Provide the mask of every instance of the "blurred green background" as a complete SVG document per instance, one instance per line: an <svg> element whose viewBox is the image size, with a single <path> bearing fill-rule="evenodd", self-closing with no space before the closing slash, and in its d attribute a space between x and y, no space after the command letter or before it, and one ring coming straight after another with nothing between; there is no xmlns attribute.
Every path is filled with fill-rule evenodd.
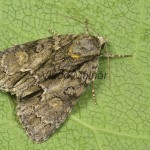
<svg viewBox="0 0 150 150"><path fill-rule="evenodd" d="M133 54L132 58L111 59L110 69L111 67L111 87L109 88L109 78L103 79L97 78L94 85L97 99L97 105L95 105L92 99L91 88L90 86L84 94L83 94L78 103L73 109L72 113L66 121L48 141L38 144L33 143L26 134L16 117L15 106L13 102L15 98L5 93L0 92L0 149L3 150L58 150L129 150L149 150L150 148L150 90L150 4L150 0L69 0L0 0L0 50L4 50L4 49L12 46L12 43L19 44L41 38L46 37L51 35L48 31L49 28L60 34L79 34L85 31L83 25L73 19L69 19L58 15L57 13L73 17L82 21L86 18L88 18L91 28L95 29L97 33L109 40L108 50L112 53L119 54ZM108 73L107 59L100 59L99 64L99 71L98 75ZM90 33L95 35L97 34L92 32Z"/></svg>

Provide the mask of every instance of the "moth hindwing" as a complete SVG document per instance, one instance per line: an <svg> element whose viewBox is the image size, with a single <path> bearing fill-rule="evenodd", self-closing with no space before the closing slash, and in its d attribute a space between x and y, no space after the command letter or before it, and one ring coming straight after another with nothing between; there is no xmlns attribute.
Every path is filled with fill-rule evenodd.
<svg viewBox="0 0 150 150"><path fill-rule="evenodd" d="M53 36L19 45L9 48L2 52L0 52L0 90L8 92L16 96L18 100L17 107L17 115L26 132L31 139L35 142L39 143L44 141L48 139L55 130L63 123L70 112L73 106L77 101L80 96L85 90L88 85L94 80L98 69L98 60L100 53L101 48L105 41L104 39L89 35L85 34L78 35L63 35Z"/></svg>

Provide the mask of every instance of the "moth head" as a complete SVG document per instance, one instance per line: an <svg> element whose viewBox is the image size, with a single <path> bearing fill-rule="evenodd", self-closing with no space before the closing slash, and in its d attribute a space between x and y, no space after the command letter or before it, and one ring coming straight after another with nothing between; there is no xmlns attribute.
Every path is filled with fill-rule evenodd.
<svg viewBox="0 0 150 150"><path fill-rule="evenodd" d="M76 39L74 39L70 47L69 46L69 50L68 54L73 58L77 59L85 57L99 56L100 54L100 50L102 46L103 46L105 42L103 41L105 41L102 37L98 37L98 38L94 36L88 35L79 35L81 36L77 36Z"/></svg>

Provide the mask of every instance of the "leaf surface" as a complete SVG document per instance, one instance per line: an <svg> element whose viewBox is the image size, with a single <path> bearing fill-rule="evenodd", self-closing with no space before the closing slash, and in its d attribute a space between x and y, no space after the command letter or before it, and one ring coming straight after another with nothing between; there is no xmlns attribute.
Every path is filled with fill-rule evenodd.
<svg viewBox="0 0 150 150"><path fill-rule="evenodd" d="M2 50L12 46L12 44L21 44L25 42L49 36L51 35L48 31L49 28L60 34L72 33L77 34L84 32L83 24L71 19L58 15L58 13L69 16L82 21L86 18L88 19L90 23L89 28L93 28L99 34L105 37L109 41L108 50L115 54L132 54L133 58L127 58L113 59L110 61L111 75L111 86L109 89L109 80L107 74L105 79L101 77L108 73L108 65L106 59L100 59L99 64L99 70L97 78L94 85L97 100L97 104L96 106L92 100L91 88L90 86L80 99L78 103L73 109L72 113L67 120L48 141L40 144L33 143L26 135L16 116L15 105L13 102L15 98L5 93L0 92L0 140L1 150L18 150L22 149L39 150L59 149L64 150L117 150L150 150L150 144L150 63L150 1L148 0L106 0L77 0L73 1L63 0L58 1L52 0L34 1L36 0L0 0L0 49ZM92 31L91 34L97 34Z"/></svg>

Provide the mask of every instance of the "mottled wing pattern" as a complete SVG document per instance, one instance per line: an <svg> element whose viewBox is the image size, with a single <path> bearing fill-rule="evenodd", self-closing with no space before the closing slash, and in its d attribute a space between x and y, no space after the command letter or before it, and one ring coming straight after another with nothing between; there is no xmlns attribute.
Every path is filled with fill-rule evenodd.
<svg viewBox="0 0 150 150"><path fill-rule="evenodd" d="M15 46L11 48L6 49L4 52L0 52L0 90L8 92L11 92L12 94L16 94L17 97L22 97L26 95L25 90L26 89L30 87L32 85L36 83L37 79L44 80L49 76L51 76L60 71L55 72L56 67L52 67L54 66L54 62L57 58L58 60L58 66L60 61L59 60L63 59L63 56L59 54L65 46L68 46L70 42L74 39L74 35L61 35L57 36L54 36L47 38L42 39ZM23 83L22 85L23 82L27 83L26 88ZM34 89L35 91L39 91L39 87L38 89ZM49 72L45 72L48 70L49 68ZM35 73L35 76L31 75Z"/></svg>
<svg viewBox="0 0 150 150"><path fill-rule="evenodd" d="M84 84L81 84L79 80L77 79L73 79L69 78L57 79L58 78L51 80L47 81L42 84L44 91L40 91L29 97L25 97L22 101L22 102L18 104L17 113L18 118L19 117L20 121L23 125L26 130L27 133L32 140L36 142L41 142L47 140L51 134L55 131L66 118L70 112L72 107L76 102L78 97L84 92L85 88Z"/></svg>
<svg viewBox="0 0 150 150"><path fill-rule="evenodd" d="M84 91L86 87L95 77L98 67L98 56L96 56L90 60L86 61L86 64L84 59L79 61L73 59L68 55L68 48L71 42L76 36L70 35L60 35L27 43L22 45L18 45L5 51L0 53L0 89L7 92L11 92L11 94L15 94L18 100L17 115L24 128L31 139L36 142L41 142L47 140L52 133L63 123L66 118L71 110L72 107L76 102L78 98Z"/></svg>
<svg viewBox="0 0 150 150"><path fill-rule="evenodd" d="M93 71L97 71L96 63L98 60L96 57L95 60L91 61L87 62L89 63L84 64L72 74L68 73L66 77L64 79L64 73L62 79L62 75L58 75L55 79L50 79L40 84L42 88L39 92L35 93L34 94L23 98L19 104L18 103L17 114L20 120L27 132L27 133L33 141L37 142L41 142L47 140L49 137L64 121L70 112L72 107L77 101L78 97L83 93L86 87L92 79L90 75L92 74L89 71L87 74L87 68L88 70L90 65L92 70Z"/></svg>

